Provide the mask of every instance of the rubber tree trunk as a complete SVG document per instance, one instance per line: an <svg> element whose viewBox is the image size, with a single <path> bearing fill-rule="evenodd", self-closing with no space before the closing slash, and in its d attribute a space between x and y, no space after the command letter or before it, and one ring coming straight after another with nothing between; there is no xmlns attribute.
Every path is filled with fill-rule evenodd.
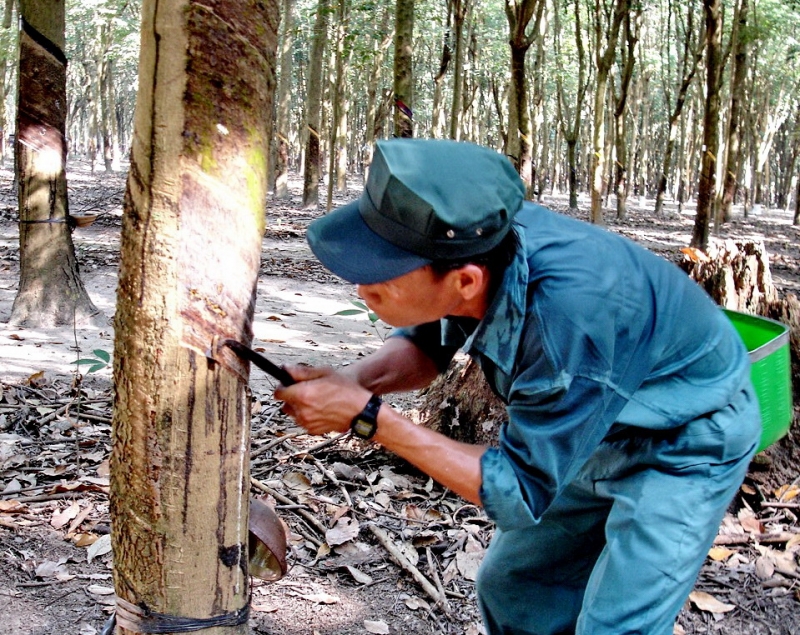
<svg viewBox="0 0 800 635"><path fill-rule="evenodd" d="M283 0L280 46L280 68L276 101L275 152L275 184L274 188L275 198L281 200L289 198L288 182L291 86L293 34L294 24L294 8L295 0Z"/></svg>
<svg viewBox="0 0 800 635"><path fill-rule="evenodd" d="M20 0L19 73L15 153L16 157L20 227L20 281L9 323L29 327L48 327L71 324L86 325L104 320L92 303L81 281L71 233L73 226L68 207L66 169L67 146L65 137L67 109L66 80L66 59L64 52L65 7L62 0Z"/></svg>
<svg viewBox="0 0 800 635"><path fill-rule="evenodd" d="M144 0L136 113L121 238L121 257L115 321L114 378L115 393L112 435L110 504L118 635L139 632L173 632L171 618L182 617L200 621L203 633L225 635L248 633L247 539L249 488L249 401L248 368L215 343L228 338L250 343L265 214L278 14L276 0L220 0L202 3L183 0ZM226 621L229 625L211 627L209 620Z"/></svg>
<svg viewBox="0 0 800 635"><path fill-rule="evenodd" d="M308 85L306 99L306 129L307 135L305 156L304 185L302 203L304 208L315 208L319 202L319 182L321 174L321 155L320 148L321 118L323 83L323 61L325 48L327 44L327 33L329 17L329 5L328 0L319 0L317 8L308 72Z"/></svg>
<svg viewBox="0 0 800 635"><path fill-rule="evenodd" d="M733 68L732 72L730 109L728 121L726 163L722 189L721 205L718 220L725 222L731 221L732 207L735 198L741 161L741 132L740 128L744 105L748 58L748 43L747 26L749 7L748 0L740 0L734 25L733 46Z"/></svg>
<svg viewBox="0 0 800 635"><path fill-rule="evenodd" d="M593 117L593 126L591 172L591 222L600 225L606 224L603 214L603 199L606 188L605 137L606 96L609 74L615 57L617 41L623 18L628 9L628 0L614 0L613 15L609 16L608 24L603 24L603 17L606 13L601 7L600 0L595 0L594 29L596 78Z"/></svg>
<svg viewBox="0 0 800 635"><path fill-rule="evenodd" d="M691 242L691 246L703 250L707 248L709 236L710 223L716 192L716 164L717 158L720 97L719 93L721 72L723 64L721 45L722 25L721 0L704 0L706 28L706 89L703 128L703 144L701 160L701 169L698 187L697 209Z"/></svg>
<svg viewBox="0 0 800 635"><path fill-rule="evenodd" d="M578 202L577 144L581 133L583 103L588 86L586 79L587 69L585 49L583 45L584 35L581 23L580 3L575 0L574 5L574 32L578 63L578 85L577 92L574 98L566 95L562 79L563 71L559 66L556 79L558 91L558 117L560 128L567 146L567 165L569 189L569 206L571 210L577 210ZM556 63L561 56L561 25L559 10L556 6L554 13L554 25L556 48Z"/></svg>
<svg viewBox="0 0 800 635"><path fill-rule="evenodd" d="M528 85L526 69L526 56L529 49L540 35L539 30L545 3L540 0L514 0L505 4L505 11L509 29L510 61L510 72L511 78L510 87L508 141L506 151L514 164L526 189L526 198L530 198L532 193L532 173L533 151L532 128L528 103ZM534 24L529 27L532 19Z"/></svg>
<svg viewBox="0 0 800 635"><path fill-rule="evenodd" d="M394 83L394 135L399 138L409 138L413 136L413 109L414 105L413 92L413 41L414 19L414 0L396 0L395 11Z"/></svg>

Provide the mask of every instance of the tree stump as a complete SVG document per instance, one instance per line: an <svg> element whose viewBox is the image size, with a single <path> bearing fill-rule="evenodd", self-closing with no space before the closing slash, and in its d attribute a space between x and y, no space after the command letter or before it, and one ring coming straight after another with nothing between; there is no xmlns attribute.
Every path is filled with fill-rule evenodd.
<svg viewBox="0 0 800 635"><path fill-rule="evenodd" d="M420 414L427 427L439 431L447 436L466 443L496 445L500 426L506 418L505 405L491 390L478 364L470 359L459 356L452 361L450 367L429 386L420 393L423 398Z"/></svg>
<svg viewBox="0 0 800 635"><path fill-rule="evenodd" d="M763 315L769 306L778 300L777 292L772 282L767 253L763 242L732 240L712 241L705 253L692 247L682 249L684 256L680 266L688 275L705 289L716 303L725 308L752 314Z"/></svg>

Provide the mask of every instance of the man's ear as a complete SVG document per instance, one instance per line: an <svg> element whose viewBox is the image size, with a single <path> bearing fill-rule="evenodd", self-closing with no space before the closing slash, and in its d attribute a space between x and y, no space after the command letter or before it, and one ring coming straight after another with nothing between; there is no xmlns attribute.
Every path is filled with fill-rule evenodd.
<svg viewBox="0 0 800 635"><path fill-rule="evenodd" d="M455 282L457 290L465 301L469 301L474 299L483 293L488 286L489 282L489 273L487 268L483 266L469 263L452 272L455 276Z"/></svg>

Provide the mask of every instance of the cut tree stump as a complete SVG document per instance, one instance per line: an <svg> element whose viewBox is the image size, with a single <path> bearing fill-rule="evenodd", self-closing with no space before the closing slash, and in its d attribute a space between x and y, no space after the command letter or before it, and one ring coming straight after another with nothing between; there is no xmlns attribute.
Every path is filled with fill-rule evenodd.
<svg viewBox="0 0 800 635"><path fill-rule="evenodd" d="M421 392L423 399L420 413L426 426L459 441L476 444L496 445L500 426L506 418L505 405L493 392L486 381L479 365L467 357L459 356L452 361L448 370Z"/></svg>
<svg viewBox="0 0 800 635"><path fill-rule="evenodd" d="M763 242L730 240L712 241L705 253L692 247L682 249L684 256L680 266L689 276L703 287L716 303L728 309L764 316L767 307L779 299L772 281L767 253Z"/></svg>

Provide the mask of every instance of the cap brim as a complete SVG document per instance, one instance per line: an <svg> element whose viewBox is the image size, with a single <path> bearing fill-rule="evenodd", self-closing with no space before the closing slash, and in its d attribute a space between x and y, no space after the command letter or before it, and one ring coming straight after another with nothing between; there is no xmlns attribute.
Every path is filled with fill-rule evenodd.
<svg viewBox="0 0 800 635"><path fill-rule="evenodd" d="M331 212L311 223L307 231L307 240L313 253L325 267L338 276L354 284L373 284L387 281L410 272L431 263L432 261L397 247L371 230L363 220L359 211L359 202L355 201Z"/></svg>

